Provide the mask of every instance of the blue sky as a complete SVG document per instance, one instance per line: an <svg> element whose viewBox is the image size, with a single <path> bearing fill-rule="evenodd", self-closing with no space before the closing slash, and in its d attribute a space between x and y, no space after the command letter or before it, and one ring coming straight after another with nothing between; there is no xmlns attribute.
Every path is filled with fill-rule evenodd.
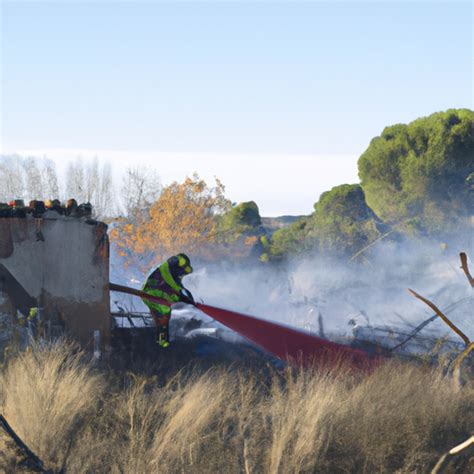
<svg viewBox="0 0 474 474"><path fill-rule="evenodd" d="M193 3L163 2L68 2L1 2L1 36L1 144L3 152L32 152L46 154L58 160L80 154L115 160L122 166L133 160L153 162L167 180L183 178L191 166L206 177L223 171L217 160L267 160L266 180L262 187L257 178L235 170L229 175L234 201L250 198L267 203L263 213L307 213L321 192L346 180L357 181L356 161L371 139L380 133L385 125L408 121L446 108L473 107L472 2L305 2L223 2ZM272 180L270 159L281 161L278 168L296 187L289 189L293 207L286 209L280 174ZM314 175L310 180L311 166L301 169L298 162L313 157ZM180 156L186 156L189 164L180 166ZM301 192L302 184L315 190Z"/></svg>

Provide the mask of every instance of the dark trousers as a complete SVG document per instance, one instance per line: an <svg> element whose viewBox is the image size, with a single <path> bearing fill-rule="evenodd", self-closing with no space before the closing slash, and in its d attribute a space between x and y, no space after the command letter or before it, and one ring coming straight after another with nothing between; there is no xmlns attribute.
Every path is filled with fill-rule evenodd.
<svg viewBox="0 0 474 474"><path fill-rule="evenodd" d="M171 315L171 312L164 314L152 309L151 312L153 318L155 322L156 328L156 338L157 342L164 341L169 342L169 323Z"/></svg>

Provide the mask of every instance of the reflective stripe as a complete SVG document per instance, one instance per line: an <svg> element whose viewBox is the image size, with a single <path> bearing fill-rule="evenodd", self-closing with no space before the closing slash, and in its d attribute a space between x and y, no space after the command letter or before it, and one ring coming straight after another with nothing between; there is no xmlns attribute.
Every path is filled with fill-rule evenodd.
<svg viewBox="0 0 474 474"><path fill-rule="evenodd" d="M149 308L158 312L163 315L167 315L171 313L171 308L165 305L161 305L160 303L153 301L143 299L143 301ZM176 302L173 297L178 298L174 295L169 295L159 290L148 289L144 288L144 291L148 294L164 299L171 302Z"/></svg>
<svg viewBox="0 0 474 474"><path fill-rule="evenodd" d="M177 284L171 275L168 262L164 262L159 268L161 276L162 276L164 280L172 289L178 293L180 293L182 287Z"/></svg>
<svg viewBox="0 0 474 474"><path fill-rule="evenodd" d="M162 315L170 315L171 313L171 308L167 306L161 305L157 303L153 303L146 301L145 302L145 303L150 309L155 311Z"/></svg>
<svg viewBox="0 0 474 474"><path fill-rule="evenodd" d="M159 289L156 289L145 286L142 291L153 296L155 296L163 299L167 301L172 303L177 302L181 299L180 298L179 296L175 294L171 294L166 292Z"/></svg>

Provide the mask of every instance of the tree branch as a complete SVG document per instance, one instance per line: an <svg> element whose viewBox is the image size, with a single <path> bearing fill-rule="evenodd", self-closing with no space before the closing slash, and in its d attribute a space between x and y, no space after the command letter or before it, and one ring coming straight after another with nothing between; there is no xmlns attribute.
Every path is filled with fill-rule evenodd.
<svg viewBox="0 0 474 474"><path fill-rule="evenodd" d="M461 254L460 252L461 265L460 269L461 268L464 272L472 288L474 288L474 279L470 273L468 266L467 257L466 253L462 252Z"/></svg>
<svg viewBox="0 0 474 474"><path fill-rule="evenodd" d="M440 474L445 471L448 466L449 462L455 457L459 455L467 456L470 454L474 454L474 436L471 437L459 445L453 448L447 453L441 457L436 465L431 472L431 474Z"/></svg>
<svg viewBox="0 0 474 474"><path fill-rule="evenodd" d="M447 318L435 304L423 297L411 289L407 289L411 294L422 301L430 307L453 331L461 337L468 347L470 343L470 339L455 325L451 322L449 318Z"/></svg>

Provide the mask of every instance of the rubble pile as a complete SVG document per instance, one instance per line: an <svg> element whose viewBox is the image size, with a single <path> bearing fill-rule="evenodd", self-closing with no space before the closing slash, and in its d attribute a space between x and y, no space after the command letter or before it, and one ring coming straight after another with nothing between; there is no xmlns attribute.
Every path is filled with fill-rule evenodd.
<svg viewBox="0 0 474 474"><path fill-rule="evenodd" d="M57 199L43 201L35 200L30 201L27 207L23 199L19 199L4 203L0 203L0 218L25 218L29 216L36 218L40 218L49 213L54 212L60 215L77 218L83 217L90 218L92 215L92 206L89 202L78 204L75 199L69 199L64 205Z"/></svg>

